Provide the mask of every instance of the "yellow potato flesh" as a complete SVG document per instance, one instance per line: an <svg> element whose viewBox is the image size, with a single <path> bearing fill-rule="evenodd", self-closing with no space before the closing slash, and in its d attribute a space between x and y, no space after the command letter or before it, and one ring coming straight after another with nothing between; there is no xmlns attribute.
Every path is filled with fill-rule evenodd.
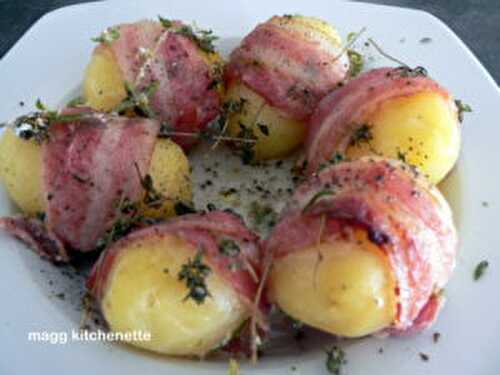
<svg viewBox="0 0 500 375"><path fill-rule="evenodd" d="M30 215L45 211L45 201L43 195L43 174L42 149L35 141L27 141L19 138L11 129L7 129L0 139L0 176L11 198L23 212ZM174 214L174 205L176 201L191 201L192 195L189 161L180 147L168 139L158 139L155 145L150 166L149 173L152 177L155 189L168 199L158 208L145 210L145 215L152 217L168 217Z"/></svg>
<svg viewBox="0 0 500 375"><path fill-rule="evenodd" d="M149 173L152 177L155 190L161 194L166 199L160 208L150 208L146 210L145 215L151 217L158 217L158 218L171 216L175 214L174 206L176 201L192 201L192 195L191 175L189 161L187 157L180 146L168 139L157 140L150 164Z"/></svg>
<svg viewBox="0 0 500 375"><path fill-rule="evenodd" d="M303 142L306 132L306 127L304 123L293 119L288 116L282 111L269 105L264 98L243 84L241 83L235 83L227 90L226 101L232 100L238 102L243 98L245 101L242 110L230 116L228 123L228 134L233 137L237 137L241 130L240 123L246 127L252 129L253 133L257 138L256 143L253 148L255 160L262 160L282 157L285 156ZM266 127L269 133L267 136L261 129L262 126Z"/></svg>
<svg viewBox="0 0 500 375"><path fill-rule="evenodd" d="M185 241L173 236L155 237L135 242L121 252L111 272L102 303L103 313L111 329L116 332L126 332L139 331L151 333L151 341L131 341L132 345L159 353L182 356L201 356L230 339L233 333L249 316L249 312L240 301L239 297L230 285L213 272L206 278L207 288L211 296L206 298L203 303L199 305L191 299L185 299L188 292L185 282L177 280L181 266L196 255L196 249Z"/></svg>
<svg viewBox="0 0 500 375"><path fill-rule="evenodd" d="M42 156L40 146L34 141L27 141L19 138L12 129L6 129L0 140L0 176L11 198L24 213L31 215L44 211L44 206L42 172Z"/></svg>
<svg viewBox="0 0 500 375"><path fill-rule="evenodd" d="M407 97L402 97L389 100L383 103L378 110L367 119L366 123L370 125L373 138L369 143L362 143L348 147L347 156L351 158L356 158L375 153L391 158L398 159L398 156L404 155L406 162L416 166L426 175L431 182L436 184L440 182L452 168L457 160L460 148L460 132L456 114L445 99L441 95L431 92L426 92Z"/></svg>
<svg viewBox="0 0 500 375"><path fill-rule="evenodd" d="M350 241L340 239L296 252L279 259L274 262L269 282L269 297L288 315L308 325L333 334L348 337L359 337L376 332L390 325L395 316L394 283L383 253L367 239L363 232L357 232L354 239Z"/></svg>
<svg viewBox="0 0 500 375"><path fill-rule="evenodd" d="M126 96L123 74L110 48L104 45L100 45L95 49L90 62L86 70L83 85L83 94L87 105L99 111L109 111L116 107Z"/></svg>

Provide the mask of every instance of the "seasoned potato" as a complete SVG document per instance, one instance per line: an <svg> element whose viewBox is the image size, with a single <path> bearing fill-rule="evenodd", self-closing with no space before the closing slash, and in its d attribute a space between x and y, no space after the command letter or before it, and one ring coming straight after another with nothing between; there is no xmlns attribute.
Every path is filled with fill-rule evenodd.
<svg viewBox="0 0 500 375"><path fill-rule="evenodd" d="M7 128L0 139L0 176L11 198L25 214L32 215L44 211L44 205L42 179L42 156L40 146L34 141L27 141L20 138L15 134L14 130Z"/></svg>
<svg viewBox="0 0 500 375"><path fill-rule="evenodd" d="M249 317L249 311L242 304L232 286L219 277L215 272L211 272L205 280L211 296L198 305L194 300L185 298L189 291L184 282L178 280L178 274L182 265L195 257L197 249L185 241L173 236L154 236L134 241L120 251L109 272L108 279L101 303L102 312L111 329L118 332L142 331L151 333L151 341L137 341L130 344L149 350L164 354L184 356L202 356L228 340L236 329Z"/></svg>
<svg viewBox="0 0 500 375"><path fill-rule="evenodd" d="M281 157L285 156L302 142L305 136L306 128L304 123L293 119L288 116L282 111L267 104L264 98L253 91L241 83L237 83L228 88L226 99L240 103L242 99L244 100L242 110L235 113L230 116L228 126L228 134L233 137L238 137L242 131L240 123L247 128L251 129L257 140L256 144L253 148L255 160L261 160Z"/></svg>
<svg viewBox="0 0 500 375"><path fill-rule="evenodd" d="M153 180L155 190L162 194L167 199L161 208L155 209L150 208L146 211L146 215L152 217L166 217L175 215L174 205L176 201L191 201L192 197L191 175L189 162L181 147L175 143L168 139L159 139L156 143L151 162L149 172Z"/></svg>
<svg viewBox="0 0 500 375"><path fill-rule="evenodd" d="M112 51L108 46L101 44L95 49L90 62L86 70L83 85L83 92L86 104L95 109L101 111L110 111L120 103L126 96L123 74L118 64Z"/></svg>
<svg viewBox="0 0 500 375"><path fill-rule="evenodd" d="M45 201L43 197L42 154L42 149L36 142L20 139L11 129L7 129L0 139L0 176L4 183L12 200L20 207L23 212L30 215L45 211ZM156 143L151 162L149 173L153 180L155 189L167 199L161 208L147 210L146 214L155 217L163 217L170 216L175 213L173 207L176 200L190 201L192 197L189 161L179 146L167 139L159 139Z"/></svg>
<svg viewBox="0 0 500 375"><path fill-rule="evenodd" d="M276 260L273 265L269 281L269 297L284 311L292 317L309 325L333 334L349 337L357 337L373 333L390 325L395 317L394 283L390 269L382 252L368 240L365 232L358 230L351 241L341 239L292 253Z"/></svg>
<svg viewBox="0 0 500 375"><path fill-rule="evenodd" d="M371 154L377 154L396 159L400 158L413 165L417 166L433 183L437 183L443 179L453 166L458 158L460 147L460 132L456 112L447 100L437 93L431 92L424 92L407 97L400 97L385 101L376 112L371 115L365 122L370 125L370 132L372 139L368 142L359 142L349 147L347 151L347 156L353 158Z"/></svg>

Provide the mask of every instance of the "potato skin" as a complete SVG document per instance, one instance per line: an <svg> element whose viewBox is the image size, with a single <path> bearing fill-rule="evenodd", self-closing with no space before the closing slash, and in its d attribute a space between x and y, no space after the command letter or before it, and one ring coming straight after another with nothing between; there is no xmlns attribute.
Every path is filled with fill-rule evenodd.
<svg viewBox="0 0 500 375"><path fill-rule="evenodd" d="M192 200L192 193L191 174L189 161L182 148L172 141L168 139L158 139L155 146L150 165L149 173L153 180L153 184L156 191L162 194L167 199L160 208L150 208L145 211L145 216L159 218L173 216L175 212L174 208L175 202L181 201L188 202Z"/></svg>
<svg viewBox="0 0 500 375"><path fill-rule="evenodd" d="M456 110L450 101L438 93L430 92L425 92L406 97L401 97L388 100L366 119L366 123L370 125L370 131L373 138L368 142L362 142L348 148L347 157L356 158L367 155L380 154L393 159L401 159L419 168L428 178L432 183L437 184L446 176L458 159L460 147L460 130Z"/></svg>
<svg viewBox="0 0 500 375"><path fill-rule="evenodd" d="M96 110L105 112L110 111L123 101L126 96L124 84L124 78L122 72L110 47L104 44L100 44L94 51L88 66L85 72L83 87L83 94L87 105Z"/></svg>
<svg viewBox="0 0 500 375"><path fill-rule="evenodd" d="M172 235L152 236L133 241L122 248L112 261L101 302L101 310L112 331L124 332L138 330L151 333L151 341L139 341L129 343L135 346L162 354L181 356L193 356L202 357L215 348L230 339L233 333L249 316L248 308L243 305L234 289L213 270L205 280L210 295L201 305L190 299L185 299L188 292L185 282L179 281L178 274L182 266L195 256L197 249L184 240Z"/></svg>
<svg viewBox="0 0 500 375"><path fill-rule="evenodd" d="M359 231L349 241L340 239L295 252L275 260L269 282L269 298L279 306L285 313L306 324L336 335L348 337L358 337L370 334L388 327L395 317L394 283L389 264L381 251L367 239L366 233Z"/></svg>
<svg viewBox="0 0 500 375"><path fill-rule="evenodd" d="M0 176L12 200L19 206L23 213L30 215L45 211L46 204L43 194L43 170L42 149L40 145L33 141L27 141L18 137L13 130L7 129L0 139ZM167 217L175 214L174 203L179 200L190 201L192 197L192 192L189 161L180 146L167 139L157 139L151 161L149 173L152 177L155 189L168 199L160 208L146 210L145 215L152 217Z"/></svg>
<svg viewBox="0 0 500 375"><path fill-rule="evenodd" d="M253 148L255 161L275 158L284 157L302 143L306 133L306 125L302 122L293 119L277 108L273 107L266 103L265 99L242 83L236 82L227 89L226 101L240 102L243 98L243 107L241 111L234 113L229 117L227 130L229 135L233 137L238 137L241 130L241 124L250 129L251 129L256 138L256 143ZM267 130L268 134L265 134L261 128L263 125Z"/></svg>
<svg viewBox="0 0 500 375"><path fill-rule="evenodd" d="M33 215L45 211L45 203L43 193L42 160L41 147L33 140L24 140L17 136L14 130L7 128L0 139L0 177L6 188L10 197L23 212L28 215Z"/></svg>

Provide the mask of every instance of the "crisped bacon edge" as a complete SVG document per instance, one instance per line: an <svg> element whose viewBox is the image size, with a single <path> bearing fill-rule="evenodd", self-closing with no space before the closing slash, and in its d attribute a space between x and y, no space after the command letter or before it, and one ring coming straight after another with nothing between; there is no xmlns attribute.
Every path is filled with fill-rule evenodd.
<svg viewBox="0 0 500 375"><path fill-rule="evenodd" d="M55 263L64 263L69 261L69 257L63 244L54 234L46 230L43 222L36 218L18 217L5 217L0 219L0 229L4 230L26 244L37 254L41 257Z"/></svg>
<svg viewBox="0 0 500 375"><path fill-rule="evenodd" d="M355 130L367 121L367 117L372 113L385 101L399 97L407 96L426 91L436 92L449 102L451 110L456 112L456 107L448 92L432 79L425 76L406 76L399 68L379 68L367 72L322 99L311 118L306 143L307 173L312 174L324 163L329 161L335 152L344 153Z"/></svg>

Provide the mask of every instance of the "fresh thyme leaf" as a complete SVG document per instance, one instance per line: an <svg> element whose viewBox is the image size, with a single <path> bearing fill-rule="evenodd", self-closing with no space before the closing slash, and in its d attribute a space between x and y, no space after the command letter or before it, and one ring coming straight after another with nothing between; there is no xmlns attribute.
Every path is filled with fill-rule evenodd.
<svg viewBox="0 0 500 375"><path fill-rule="evenodd" d="M330 374L339 375L341 374L342 366L348 362L345 357L345 353L340 347L334 346L326 351L327 356L326 363L326 367Z"/></svg>
<svg viewBox="0 0 500 375"><path fill-rule="evenodd" d="M148 208L152 208L156 209L160 208L167 199L161 193L156 190L154 186L154 182L151 175L147 174L142 176L137 163L134 163L141 185L144 190L143 202Z"/></svg>
<svg viewBox="0 0 500 375"><path fill-rule="evenodd" d="M314 205L317 201L326 196L331 196L335 194L335 193L333 190L329 189L324 189L326 190L322 190L316 193L306 205L303 210L303 212L307 211L308 209Z"/></svg>
<svg viewBox="0 0 500 375"><path fill-rule="evenodd" d="M277 220L277 214L272 207L268 205L264 205L256 201L252 201L250 208L250 214L256 226L261 227L271 228L276 224Z"/></svg>
<svg viewBox="0 0 500 375"><path fill-rule="evenodd" d="M108 28L101 33L98 37L91 38L91 40L97 43L101 43L108 44L116 40L120 37L120 33L119 29L117 26L113 27Z"/></svg>
<svg viewBox="0 0 500 375"><path fill-rule="evenodd" d="M184 281L189 291L184 300L191 298L200 306L210 294L207 288L206 279L211 272L210 267L203 262L203 255L201 250L199 250L193 259L189 258L187 263L182 265L178 275L178 281Z"/></svg>
<svg viewBox="0 0 500 375"><path fill-rule="evenodd" d="M224 239L219 243L218 247L220 253L226 256L232 257L237 256L240 252L240 248L236 242L234 240L230 239Z"/></svg>
<svg viewBox="0 0 500 375"><path fill-rule="evenodd" d="M350 63L349 73L350 77L356 77L363 70L364 64L364 59L362 54L358 52L353 49L348 49L347 51L347 55L349 59Z"/></svg>
<svg viewBox="0 0 500 375"><path fill-rule="evenodd" d="M193 41L201 50L207 53L215 53L214 40L215 42L218 38L213 32L212 30L208 30L200 29L194 26L184 25L180 24L159 16L159 20L163 27L172 31L178 34L183 35L187 37Z"/></svg>
<svg viewBox="0 0 500 375"><path fill-rule="evenodd" d="M473 277L475 281L478 281L484 274L489 265L489 263L487 260L483 260L477 265L474 271Z"/></svg>
<svg viewBox="0 0 500 375"><path fill-rule="evenodd" d="M47 109L46 105L42 102L40 98L39 97L36 101L35 105L38 110L41 111L47 111Z"/></svg>
<svg viewBox="0 0 500 375"><path fill-rule="evenodd" d="M269 127L267 125L263 124L259 124L261 123L257 124L258 127L262 134L266 135L264 136L269 136Z"/></svg>
<svg viewBox="0 0 500 375"><path fill-rule="evenodd" d="M473 111L472 110L471 106L467 104L462 101L457 99L455 102L456 105L458 110L458 116L459 122L463 122L464 117L464 113L469 112L469 113Z"/></svg>
<svg viewBox="0 0 500 375"><path fill-rule="evenodd" d="M371 126L367 125L368 124L364 124L360 126L360 127L356 129L351 137L350 144L350 146L358 146L363 143L368 143L373 139L373 135L371 131Z"/></svg>
<svg viewBox="0 0 500 375"><path fill-rule="evenodd" d="M74 107L79 106L85 104L85 99L81 95L70 100L66 105L68 107Z"/></svg>
<svg viewBox="0 0 500 375"><path fill-rule="evenodd" d="M150 106L150 100L158 88L159 86L159 81L154 80L141 90L139 90L125 80L124 85L127 95L113 110L119 114L123 114L128 111L135 111L138 115L150 118L156 118L156 114Z"/></svg>

